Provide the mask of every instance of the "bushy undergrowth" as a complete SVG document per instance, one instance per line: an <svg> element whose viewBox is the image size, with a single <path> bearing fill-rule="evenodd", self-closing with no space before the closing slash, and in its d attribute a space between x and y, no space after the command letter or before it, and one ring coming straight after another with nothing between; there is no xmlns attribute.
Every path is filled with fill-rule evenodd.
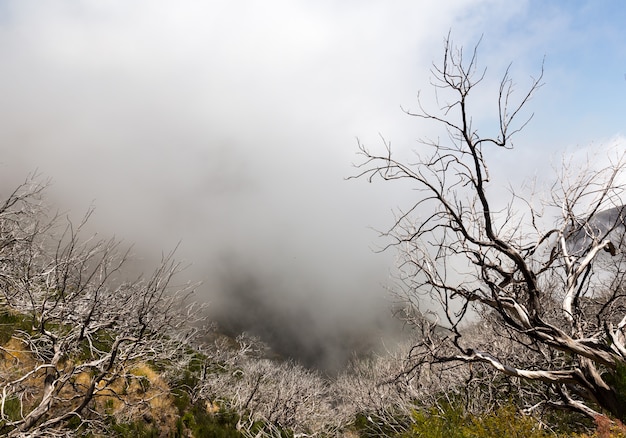
<svg viewBox="0 0 626 438"><path fill-rule="evenodd" d="M532 417L520 415L513 405L507 405L493 412L478 416L466 414L462 408L446 405L439 409L433 408L429 410L415 412L413 420L414 422L409 431L401 435L405 438L413 437L434 438L471 438L475 437L496 438L506 437L515 438L543 438L554 437L554 434L542 429L539 423Z"/></svg>
<svg viewBox="0 0 626 438"><path fill-rule="evenodd" d="M382 423L376 418L366 415L359 415L353 426L354 431L362 438L386 437L407 438L573 438L626 438L626 427L620 422L604 416L597 417L594 425L589 425L589 430L577 420L575 425L566 423L572 414L565 412L553 413L551 418L555 423L548 425L531 416L521 414L513 403L506 404L492 412L481 413L476 415L469 413L461 406L444 403L436 407L422 408L414 411L411 419L400 420L394 424ZM404 432L398 432L398 428L405 428Z"/></svg>
<svg viewBox="0 0 626 438"><path fill-rule="evenodd" d="M188 432L194 437L238 438L244 437L236 427L239 417L236 413L223 410L213 413L209 413L203 403L197 403L188 407L188 409L177 421L177 437L189 436Z"/></svg>
<svg viewBox="0 0 626 438"><path fill-rule="evenodd" d="M336 430L332 436L358 436L364 438L385 437L408 438L492 438L501 437L524 438L626 438L626 428L620 423L601 416L596 419L595 425L582 421L579 415L562 411L552 411L542 417L542 422L533 417L520 414L514 399L489 412L466 411L461 399L452 402L437 401L434 406L414 407L411 417L403 415L381 417L372 412L357 413L351 422ZM193 397L193 391L201 382L202 371L211 370L211 358L196 351L193 361L188 361L186 368L167 379L169 403L174 412L167 431L162 430L161 423L155 421L155 410L148 411L138 416L121 420L113 416L115 402L94 404L108 413L108 436L149 438L154 437L203 437L240 438L248 436L276 436L289 437L295 435L292 431L259 421L248 423L244 431L240 426L244 420L250 421L249 413L237 411L224 405L199 397ZM142 392L146 392L154 385L163 384L163 377L172 364L150 363L132 368ZM3 309L0 313L0 339L5 346L16 332L32 330L27 317ZM8 399L4 407L5 415L10 418L19 416L19 404ZM81 427L78 423L74 432L81 437ZM208 378L215 377L215 373L208 372ZM107 335L103 332L102 337L106 343ZM243 375L243 369L236 376ZM134 388L131 384L126 391Z"/></svg>
<svg viewBox="0 0 626 438"><path fill-rule="evenodd" d="M32 324L28 317L13 311L5 307L0 307L0 345L6 344L17 330L23 330L27 331L32 328Z"/></svg>
<svg viewBox="0 0 626 438"><path fill-rule="evenodd" d="M263 344L243 335L235 339L218 335L201 340L197 332L208 331L192 306L185 304L189 286L174 291L167 286L179 267L168 255L151 278L119 283L113 274L127 259L127 252L118 253L116 241L81 242L71 225L48 254L49 240L38 227L38 211L33 203L32 228L23 227L23 209L13 213L21 222L0 215L0 224L21 239L1 237L0 247L3 276L0 286L0 433L13 437L32 436L205 437L292 437L296 436L429 438L504 437L544 438L549 437L606 438L626 437L626 427L599 415L594 426L561 411L543 412L541 420L521 414L518 408L543 405L542 386L503 377L493 378L492 370L476 365L470 373L456 366L440 370L434 367L414 378L405 372L406 356L416 352L412 343L407 352L365 359L359 358L343 373L331 379L291 361L279 361L266 355ZM604 379L626 403L626 367L619 367Z"/></svg>

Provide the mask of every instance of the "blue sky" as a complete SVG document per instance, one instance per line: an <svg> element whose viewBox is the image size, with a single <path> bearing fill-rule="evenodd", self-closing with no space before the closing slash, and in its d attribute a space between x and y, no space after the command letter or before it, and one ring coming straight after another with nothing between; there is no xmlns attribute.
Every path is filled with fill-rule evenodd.
<svg viewBox="0 0 626 438"><path fill-rule="evenodd" d="M626 9L621 2L553 2L554 6L548 9L556 21L561 19L562 23L549 33L549 37L540 44L546 55L546 85L542 91L546 96L548 112L541 118L543 123L549 123L549 119L555 119L565 140L583 146L588 142L623 133L626 96L626 47L624 43L626 34L621 24L626 17ZM543 131L550 130L547 126Z"/></svg>
<svg viewBox="0 0 626 438"><path fill-rule="evenodd" d="M489 70L484 89L476 93L471 107L487 122L496 102L493 90L509 62L520 91L537 74L545 57L545 84L528 107L536 116L526 131L518 136L514 152L496 155L492 166L516 183L559 162L562 153L601 150L607 142L623 147L626 88L626 6L617 1L511 1L497 0L416 1L194 0L161 1L149 0L47 0L0 0L0 145L0 179L6 188L34 169L53 179L50 195L63 207L80 213L92 202L96 205L95 229L138 243L138 249L159 254L182 240L178 256L195 263L188 275L205 282L204 296L217 301L216 269L224 258L238 259L252 274L277 280L270 299L293 298L294 306L306 306L325 319L351 311L357 303L367 315L387 278L393 255L374 255L371 250L379 241L370 226L381 228L390 223L392 209L410 202L414 193L395 187L344 180L356 159L356 137L374 148L381 134L402 151L420 147L415 139L437 133L436 128L404 115L399 107L415 107L417 91L429 96L429 67L441 57L444 37L450 29L456 43L470 47L482 37L478 61Z"/></svg>

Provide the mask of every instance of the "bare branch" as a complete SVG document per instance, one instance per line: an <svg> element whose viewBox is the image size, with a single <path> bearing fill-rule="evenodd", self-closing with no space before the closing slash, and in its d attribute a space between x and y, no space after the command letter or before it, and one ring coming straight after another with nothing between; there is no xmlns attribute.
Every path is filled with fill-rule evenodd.
<svg viewBox="0 0 626 438"><path fill-rule="evenodd" d="M626 278L626 268L620 250L626 230L622 187L618 184L625 167L625 154L618 155L604 169L586 168L575 174L567 164L539 208L522 191L511 188L511 199L501 208L489 191L491 181L485 156L491 147L512 148L511 139L527 125L532 116L518 122L535 92L542 86L543 66L526 91L518 95L507 67L495 98L498 109L497 132L492 137L479 132L472 124L470 100L485 77L485 69L478 73L476 47L468 59L464 59L463 50L455 48L448 36L441 65L432 69L434 85L440 107L435 111L426 110L418 98L419 111L407 113L437 124L449 135L450 143L425 141L414 164L395 159L390 143L384 142L384 153L376 154L359 142L359 150L364 159L356 176L387 181L404 180L412 182L418 196L415 202L401 211L385 235L398 250L402 300L413 310L405 313L413 326L422 328L423 337L413 349L423 353L407 373L415 373L426 365L449 363L481 363L508 377L545 383L553 396L541 404L559 403L590 415L595 412L584 403L595 402L616 417L626 420L626 409L620 404L617 390L605 380L626 364L624 328L626 319L626 294L621 282ZM469 337L468 329L483 319L496 328L489 339ZM434 330L432 322L419 311L420 306L435 306L445 328ZM555 224L545 224L539 213L554 212ZM452 98L444 103L440 100L443 93ZM520 357L510 357L514 345Z"/></svg>

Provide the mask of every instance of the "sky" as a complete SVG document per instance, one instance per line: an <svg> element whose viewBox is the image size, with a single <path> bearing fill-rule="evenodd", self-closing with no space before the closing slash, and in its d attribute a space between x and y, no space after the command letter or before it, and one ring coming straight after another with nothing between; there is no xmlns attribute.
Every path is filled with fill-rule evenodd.
<svg viewBox="0 0 626 438"><path fill-rule="evenodd" d="M525 1L485 0L431 1L179 0L0 0L0 196L35 170L53 182L48 196L62 210L78 216L94 205L93 229L135 244L137 257L149 261L179 245L176 255L191 266L182 275L203 283L197 296L208 303L224 326L279 340L285 354L321 357L323 362L345 354L344 337L376 336L394 258L393 252L375 253L381 242L376 231L391 224L392 209L410 204L413 193L405 187L345 179L355 173L357 139L373 148L382 146L381 135L406 156L419 148L418 138L437 135L436 127L405 115L401 108L416 109L418 90L428 106L436 104L429 83L431 63L441 60L444 37L449 33L456 44L471 48L480 40L478 64L488 69L483 91L473 96L470 109L488 129L496 107L495 88L508 64L520 92L544 68L543 86L528 106L533 122L516 138L514 151L495 151L490 165L504 185L551 173L564 155L603 153L607 146L623 149L626 79L626 7L619 1Z"/></svg>

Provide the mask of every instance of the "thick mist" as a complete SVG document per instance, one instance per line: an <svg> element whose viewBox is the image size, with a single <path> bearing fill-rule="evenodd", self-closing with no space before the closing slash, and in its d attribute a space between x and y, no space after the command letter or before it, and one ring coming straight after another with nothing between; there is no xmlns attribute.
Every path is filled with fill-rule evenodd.
<svg viewBox="0 0 626 438"><path fill-rule="evenodd" d="M356 137L373 147L381 145L380 132L406 155L419 146L415 138L429 136L429 128L399 109L414 106L417 90L428 86L428 67L440 57L443 38L452 27L460 44L474 44L489 22L505 22L526 9L506 2L479 0L440 2L340 2L273 1L265 2L115 0L106 2L53 0L39 3L9 0L0 3L0 115L1 119L0 196L5 194L34 170L53 181L48 198L61 211L78 218L90 205L96 206L91 229L134 244L139 266L146 266L178 245L177 257L190 265L180 279L201 282L196 299L208 303L211 315L226 332L248 331L267 341L282 357L295 357L309 365L335 371L354 352L378 348L392 326L386 289L395 254L374 252L382 244L373 228L384 230L393 218L391 209L411 201L412 191L345 178L355 173ZM498 60L487 46L487 62L504 67L510 59ZM521 56L534 48L526 43L515 50Z"/></svg>

